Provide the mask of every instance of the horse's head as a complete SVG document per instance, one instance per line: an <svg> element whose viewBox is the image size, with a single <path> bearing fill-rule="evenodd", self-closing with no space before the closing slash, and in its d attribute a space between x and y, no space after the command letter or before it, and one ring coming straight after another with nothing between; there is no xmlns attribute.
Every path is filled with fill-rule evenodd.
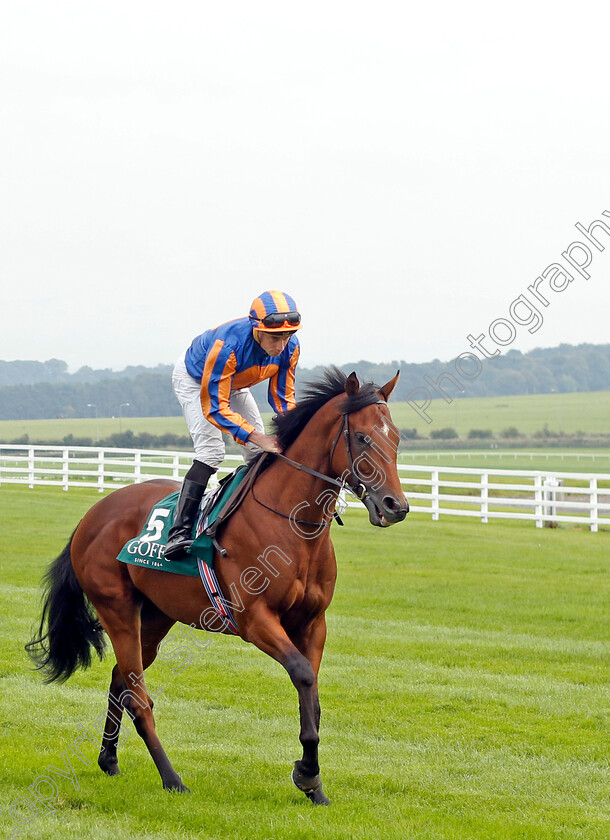
<svg viewBox="0 0 610 840"><path fill-rule="evenodd" d="M398 374L378 391L367 384L362 390L356 374L352 373L346 380L345 387L347 398L344 403L343 425L332 454L333 469L343 478L367 507L371 524L382 527L404 520L409 510L408 502L402 490L396 464L400 433L392 422L387 402L398 379Z"/></svg>

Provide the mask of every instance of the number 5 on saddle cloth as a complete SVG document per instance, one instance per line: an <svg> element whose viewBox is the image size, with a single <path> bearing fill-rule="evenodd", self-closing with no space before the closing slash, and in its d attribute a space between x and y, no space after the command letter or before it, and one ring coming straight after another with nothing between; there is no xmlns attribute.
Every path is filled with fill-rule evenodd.
<svg viewBox="0 0 610 840"><path fill-rule="evenodd" d="M232 632L237 631L233 618L220 591L213 569L214 553L216 549L223 556L227 552L217 543L216 535L220 527L239 506L267 459L266 454L249 466L243 465L223 479L218 487L205 494L200 512L195 523L193 533L194 540L188 552L184 557L170 561L163 557L180 492L176 491L155 504L140 535L126 543L117 558L121 562L172 573L196 577L201 576L205 589L217 612Z"/></svg>

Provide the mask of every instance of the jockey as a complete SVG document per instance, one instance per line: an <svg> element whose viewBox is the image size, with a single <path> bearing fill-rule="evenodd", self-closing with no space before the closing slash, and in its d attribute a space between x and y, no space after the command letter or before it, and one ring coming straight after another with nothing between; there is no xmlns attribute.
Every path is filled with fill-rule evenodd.
<svg viewBox="0 0 610 840"><path fill-rule="evenodd" d="M222 432L229 434L245 448L244 457L248 463L262 451L280 453L281 449L275 436L266 436L260 413L249 387L269 379L268 401L275 412L284 413L295 406L295 372L300 350L296 332L300 327L301 318L294 299L281 291L272 290L264 292L253 301L248 317L238 318L211 329L196 337L186 352L176 363L172 378L174 391L181 405L195 449L195 459L185 477L176 509L174 523L170 530L165 555L170 560L180 557L192 544L192 527L210 476L217 470L226 455Z"/></svg>

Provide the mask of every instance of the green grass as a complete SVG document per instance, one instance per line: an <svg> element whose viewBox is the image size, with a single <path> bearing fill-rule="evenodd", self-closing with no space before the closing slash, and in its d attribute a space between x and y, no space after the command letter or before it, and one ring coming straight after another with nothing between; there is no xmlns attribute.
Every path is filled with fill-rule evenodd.
<svg viewBox="0 0 610 840"><path fill-rule="evenodd" d="M406 402L394 402L390 405L394 422L400 428L417 428L419 435L429 436L431 429L449 426L457 429L461 437L465 439L470 429L491 429L496 435L509 426L515 426L522 434L532 434L547 425L552 432L574 433L580 430L590 434L610 434L610 391L600 392L458 399L449 405L442 399L433 400L428 412L433 419L431 424L426 423ZM121 418L90 418L0 421L0 441L6 442L28 434L31 441L60 440L71 433L76 437L104 438L120 431L130 429L137 434L144 432L155 434L172 433L186 436L187 430L183 417L134 418L125 416Z"/></svg>
<svg viewBox="0 0 610 840"><path fill-rule="evenodd" d="M362 512L347 512L345 529L334 529L339 566L337 591L329 612L329 635L321 672L321 766L331 808L314 808L290 785L290 764L299 754L296 694L281 667L252 647L232 638L214 637L206 650L193 649L193 662L181 673L173 673L171 662L157 662L147 672L150 689L164 689L155 709L160 736L192 795L164 794L152 762L132 727L121 755L122 776L107 779L95 766L95 745L84 743L88 767L74 759L79 788L60 778L54 813L43 809L18 835L23 838L165 838L290 839L388 838L424 840L606 838L610 835L608 733L610 534L574 530L538 530L529 524L494 522L489 525L448 519L437 523L416 515L386 532L371 528ZM62 686L45 686L28 668L22 646L38 613L38 580L48 561L61 550L81 514L100 497L94 491L43 489L0 487L3 534L0 641L2 796L0 800L0 825L7 838L15 825L6 810L15 797L32 797L28 788L50 763L62 767L62 753L74 742L79 722L92 729L103 710L112 657Z"/></svg>
<svg viewBox="0 0 610 840"><path fill-rule="evenodd" d="M450 405L442 399L433 400L427 411L433 422L429 424L405 402L390 404L394 423L399 428L417 428L419 434L427 437L434 428L452 427L456 429L460 437L466 438L470 429L491 429L496 436L505 428L513 426L521 433L530 435L547 425L550 431L569 434L581 431L591 434L610 434L610 391L599 392L513 396L456 399Z"/></svg>

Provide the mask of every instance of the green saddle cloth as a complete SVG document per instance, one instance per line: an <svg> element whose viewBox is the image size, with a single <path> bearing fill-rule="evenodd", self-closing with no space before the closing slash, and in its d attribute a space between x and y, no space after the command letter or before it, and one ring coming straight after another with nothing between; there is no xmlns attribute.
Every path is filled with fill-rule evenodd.
<svg viewBox="0 0 610 840"><path fill-rule="evenodd" d="M164 554L170 528L173 523L175 511L180 492L175 491L155 504L140 535L126 543L117 557L119 561L138 566L195 577L199 576L197 560L200 559L213 568L214 547L211 539L205 534L205 529L215 522L222 507L245 477L248 467L244 465L239 467L223 481L222 490L214 499L213 506L208 513L198 517L193 530L194 540L187 555L182 558L170 561L165 559Z"/></svg>

